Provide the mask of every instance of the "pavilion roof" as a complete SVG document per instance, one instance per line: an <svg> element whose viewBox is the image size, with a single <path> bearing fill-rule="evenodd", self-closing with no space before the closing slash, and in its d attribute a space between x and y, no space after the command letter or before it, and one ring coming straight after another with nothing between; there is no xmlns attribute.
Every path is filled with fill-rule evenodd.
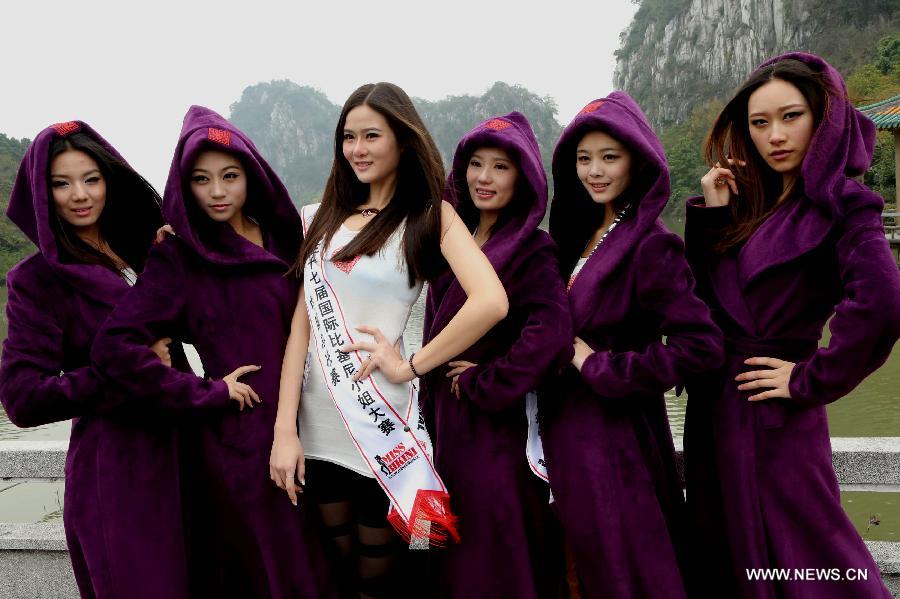
<svg viewBox="0 0 900 599"><path fill-rule="evenodd" d="M875 124L879 130L895 130L900 129L900 94L887 99L870 105L858 107L858 109L869 117Z"/></svg>

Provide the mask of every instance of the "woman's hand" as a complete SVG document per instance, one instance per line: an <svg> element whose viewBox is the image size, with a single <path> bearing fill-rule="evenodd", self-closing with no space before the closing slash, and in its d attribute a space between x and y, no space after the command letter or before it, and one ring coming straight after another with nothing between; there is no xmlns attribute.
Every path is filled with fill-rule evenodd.
<svg viewBox="0 0 900 599"><path fill-rule="evenodd" d="M165 224L157 230L153 243L158 244L164 241L167 234L170 235L175 236L175 233L173 229L170 224Z"/></svg>
<svg viewBox="0 0 900 599"><path fill-rule="evenodd" d="M706 206L711 207L719 207L728 205L731 194L739 195L738 189L735 176L730 168L722 168L718 161L714 167L701 178L701 184ZM728 159L729 166L732 166L736 161ZM747 164L743 161L737 161L740 166Z"/></svg>
<svg viewBox="0 0 900 599"><path fill-rule="evenodd" d="M239 403L241 412L245 406L252 408L254 405L254 401L261 404L261 400L255 391L248 385L237 380L241 376L250 372L258 371L261 366L247 365L238 368L222 379L227 384L230 397Z"/></svg>
<svg viewBox="0 0 900 599"><path fill-rule="evenodd" d="M795 363L768 357L752 357L745 360L745 364L753 366L767 366L772 369L744 372L735 377L735 381L747 381L737 386L742 391L768 387L769 389L748 398L749 401L757 401L774 398L780 398L791 399L789 388L790 378Z"/></svg>
<svg viewBox="0 0 900 599"><path fill-rule="evenodd" d="M448 366L450 366L452 370L449 371L446 376L452 378L451 385L451 392L454 392L457 398L460 399L460 390L458 382L459 376L468 369L479 365L466 361L459 360L457 361L452 361L448 362Z"/></svg>
<svg viewBox="0 0 900 599"><path fill-rule="evenodd" d="M166 337L158 340L153 344L150 347L159 358L162 363L166 366L171 367L172 363L168 345L172 343L172 338Z"/></svg>
<svg viewBox="0 0 900 599"><path fill-rule="evenodd" d="M574 347L575 353L571 363L580 371L585 360L594 353L594 350L580 338L576 336L574 339Z"/></svg>
<svg viewBox="0 0 900 599"><path fill-rule="evenodd" d="M353 377L354 382L367 378L375 369L380 369L386 378L393 383L400 383L409 381L415 378L407 362L400 353L398 347L387 339L377 327L359 326L356 330L372 336L375 342L358 342L346 345L341 348L341 352L361 351L369 353L362 362L362 367Z"/></svg>
<svg viewBox="0 0 900 599"><path fill-rule="evenodd" d="M297 507L297 494L303 492L302 485L305 485L305 459L303 447L297 434L296 430L279 430L276 426L273 444L270 455L270 477L280 489L285 490L292 504Z"/></svg>

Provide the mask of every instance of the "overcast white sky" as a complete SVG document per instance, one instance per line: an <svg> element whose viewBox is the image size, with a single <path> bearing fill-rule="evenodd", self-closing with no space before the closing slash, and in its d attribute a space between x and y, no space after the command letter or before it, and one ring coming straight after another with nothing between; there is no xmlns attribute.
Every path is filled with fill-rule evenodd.
<svg viewBox="0 0 900 599"><path fill-rule="evenodd" d="M558 120L565 124L586 102L610 92L620 32L628 25L637 7L629 0L535 2L526 0L367 1L295 2L268 0L235 1L183 0L179 2L15 1L0 4L0 134L31 138L49 124L78 118L91 124L161 191L184 113L190 104L203 104L226 115L245 87L262 81L285 79L320 89L338 106L361 83L385 80L397 83L413 96L435 100L451 95L482 93L496 80L523 85L537 94L553 96L559 107Z"/></svg>

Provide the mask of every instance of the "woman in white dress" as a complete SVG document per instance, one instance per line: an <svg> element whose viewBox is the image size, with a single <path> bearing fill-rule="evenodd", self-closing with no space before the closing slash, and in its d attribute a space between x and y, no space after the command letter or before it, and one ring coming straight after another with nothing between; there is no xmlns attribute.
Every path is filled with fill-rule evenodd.
<svg viewBox="0 0 900 599"><path fill-rule="evenodd" d="M446 490L432 463L430 446L412 380L459 355L506 315L509 303L498 277L451 206L440 200L445 176L439 152L407 94L394 84L382 83L361 86L345 101L335 133L335 158L321 204L302 209L305 240L292 272L304 280L284 357L270 476L295 504L303 484L310 502L317 504L349 594L374 597L399 595L404 581L390 571L400 544L392 526L413 548L457 537ZM424 281L432 280L449 266L469 298L440 334L418 352L405 355L401 336Z"/></svg>

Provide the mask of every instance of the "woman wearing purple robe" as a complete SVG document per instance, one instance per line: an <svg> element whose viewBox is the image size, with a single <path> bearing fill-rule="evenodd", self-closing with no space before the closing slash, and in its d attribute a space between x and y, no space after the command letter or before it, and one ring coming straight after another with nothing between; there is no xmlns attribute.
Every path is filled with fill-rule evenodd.
<svg viewBox="0 0 900 599"><path fill-rule="evenodd" d="M696 561L709 592L745 597L889 597L875 563L841 506L837 480L833 471L825 405L847 394L886 359L900 332L900 276L884 235L881 217L883 199L852 178L864 174L871 161L876 127L850 104L842 77L821 58L796 52L771 59L756 70L721 111L706 145L706 159L716 164L702 180L704 196L688 200L686 242L698 289L726 336L726 361L721 371L690 383L685 439L688 502L693 521ZM792 568L790 580L754 580L754 568ZM793 569L823 569L829 575L816 579L794 575ZM827 348L816 348L829 317L831 338Z"/></svg>
<svg viewBox="0 0 900 599"><path fill-rule="evenodd" d="M95 341L92 355L96 368L136 397L163 392L182 401L209 407L196 415L183 458L193 466L186 484L193 592L210 596L293 598L327 596L326 576L313 535L307 535L303 512L291 505L266 476L277 405L280 366L299 285L285 274L301 242L299 216L282 183L246 135L213 111L195 106L187 112L164 193L163 212L176 234L152 249L140 281L111 315ZM195 345L207 378L170 369L153 360L146 341L163 335Z"/></svg>
<svg viewBox="0 0 900 599"><path fill-rule="evenodd" d="M90 346L100 326L142 269L157 228L162 224L158 195L105 140L83 122L75 121L49 126L35 138L21 163L6 214L35 244L39 251L14 267L7 275L8 299L7 307L8 331L0 367L0 399L12 423L25 428L72 418L73 422L66 461L63 521L75 578L82 597L186 598L188 594L175 431L170 418L155 408L172 401L162 394L134 404L99 376L89 362ZM164 368L162 360L170 363L166 342L160 334L146 340L147 359Z"/></svg>
<svg viewBox="0 0 900 599"><path fill-rule="evenodd" d="M707 307L694 295L694 281L683 252L683 242L658 220L669 196L669 178L663 148L637 104L622 91L588 104L564 130L552 157L555 194L550 213L550 232L560 249L561 270L569 279L569 298L575 333L573 365L542 385L543 442L550 482L567 543L573 555L578 577L588 597L684 597L685 591L679 564L683 535L683 499L674 459L674 450L663 394L695 373L719 367L722 357L721 333L713 323Z"/></svg>
<svg viewBox="0 0 900 599"><path fill-rule="evenodd" d="M533 598L558 596L562 577L562 548L555 518L549 507L549 486L531 471L526 458L527 439L526 394L536 388L545 370L557 370L571 360L573 336L568 304L553 241L547 233L538 229L547 206L547 182L536 138L525 116L517 112L486 120L462 137L457 147L445 193L499 275L510 299L509 315L463 353L422 380L424 412L433 432L436 465L448 487L454 511L459 517L462 542L449 547L441 556L441 594L453 597L502 597ZM449 272L429 286L423 340L429 342L457 312L467 297L453 274Z"/></svg>

